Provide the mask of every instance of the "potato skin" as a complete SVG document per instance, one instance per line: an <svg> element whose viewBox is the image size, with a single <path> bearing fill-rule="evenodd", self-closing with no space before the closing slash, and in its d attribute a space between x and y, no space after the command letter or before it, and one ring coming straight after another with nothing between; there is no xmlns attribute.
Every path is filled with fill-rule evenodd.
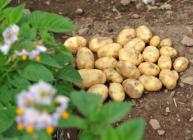
<svg viewBox="0 0 193 140"><path fill-rule="evenodd" d="M94 51L92 52L97 52L99 48L100 48L108 44L114 43L113 42L113 40L111 38L107 37L96 37L92 38L89 42L89 46L90 50Z"/></svg>
<svg viewBox="0 0 193 140"><path fill-rule="evenodd" d="M101 96L101 98L103 102L107 99L108 95L108 87L106 85L102 84L97 84L92 86L87 90L90 94L91 93L96 94Z"/></svg>
<svg viewBox="0 0 193 140"><path fill-rule="evenodd" d="M101 69L101 70L109 68L115 68L117 63L117 60L113 57L102 57L98 59L95 61L95 66L97 69Z"/></svg>
<svg viewBox="0 0 193 140"><path fill-rule="evenodd" d="M131 98L137 99L141 97L142 96L144 91L144 87L142 83L140 81L133 79L128 79L124 80L122 84L125 91L127 95Z"/></svg>
<svg viewBox="0 0 193 140"><path fill-rule="evenodd" d="M178 72L182 72L186 70L189 64L189 62L187 58L183 57L180 57L176 58L176 59L173 64L174 69Z"/></svg>
<svg viewBox="0 0 193 140"><path fill-rule="evenodd" d="M134 28L126 27L118 33L116 40L116 42L120 44L120 45L124 45L132 39L136 37L136 32Z"/></svg>
<svg viewBox="0 0 193 140"><path fill-rule="evenodd" d="M91 50L85 47L81 47L83 48L79 48L76 56L76 65L78 69L90 69L94 68L94 55Z"/></svg>
<svg viewBox="0 0 193 140"><path fill-rule="evenodd" d="M125 48L133 48L140 52L142 52L145 47L145 43L142 39L138 38L135 38L133 39L127 43L124 47Z"/></svg>
<svg viewBox="0 0 193 140"><path fill-rule="evenodd" d="M110 81L114 83L121 83L123 80L123 78L116 70L112 68L107 68L109 69L105 69L104 72L106 76L107 81Z"/></svg>
<svg viewBox="0 0 193 140"><path fill-rule="evenodd" d="M160 69L171 69L172 65L172 61L170 57L166 55L161 55L159 59L158 60L158 65Z"/></svg>
<svg viewBox="0 0 193 140"><path fill-rule="evenodd" d="M108 44L100 48L99 49L97 52L97 56L100 57L110 56L114 57L118 57L118 53L121 48L122 48L120 44L116 43L110 43L112 44Z"/></svg>
<svg viewBox="0 0 193 140"><path fill-rule="evenodd" d="M79 72L79 73L82 79L83 80L79 83L75 84L77 87L82 88L88 88L96 84L104 84L106 81L106 77L103 71L96 69L82 69L77 71Z"/></svg>
<svg viewBox="0 0 193 140"><path fill-rule="evenodd" d="M163 55L170 56L168 57L175 58L176 57L178 53L177 53L176 49L172 48L173 47L163 46L160 50L160 54Z"/></svg>
<svg viewBox="0 0 193 140"><path fill-rule="evenodd" d="M138 68L142 75L158 76L157 75L159 74L160 70L160 69L156 64L149 62L144 62L140 64Z"/></svg>
<svg viewBox="0 0 193 140"><path fill-rule="evenodd" d="M138 79L140 75L140 72L136 66L129 61L119 61L117 64L116 69L120 74L127 78L129 78Z"/></svg>
<svg viewBox="0 0 193 140"><path fill-rule="evenodd" d="M139 77L139 80L143 85L145 89L145 90L150 91L158 91L162 88L162 84L160 80L156 77L152 76L143 75Z"/></svg>
<svg viewBox="0 0 193 140"><path fill-rule="evenodd" d="M150 46L158 47L160 43L160 37L158 36L153 36L150 41Z"/></svg>
<svg viewBox="0 0 193 140"><path fill-rule="evenodd" d="M164 39L160 42L160 46L163 47L165 46L172 47L172 40L170 38L166 38Z"/></svg>
<svg viewBox="0 0 193 140"><path fill-rule="evenodd" d="M146 43L148 43L152 37L152 33L149 28L145 25L141 25L143 26L139 26L136 30L136 33L137 37L141 39Z"/></svg>
<svg viewBox="0 0 193 140"><path fill-rule="evenodd" d="M113 101L119 101L119 102L124 100L125 98L125 93L123 87L120 83L110 83L109 90L109 95Z"/></svg>
<svg viewBox="0 0 193 140"><path fill-rule="evenodd" d="M64 44L66 47L67 48L74 54L75 54L80 47L86 47L87 43L87 41L84 37L80 36L73 36L75 37L71 37L67 39L64 43Z"/></svg>
<svg viewBox="0 0 193 140"><path fill-rule="evenodd" d="M143 57L141 53L133 48L122 48L121 50L120 48L119 55L119 60L127 60L134 64L134 65L138 65L143 61Z"/></svg>
<svg viewBox="0 0 193 140"><path fill-rule="evenodd" d="M149 46L145 48L142 54L145 61L154 63L158 61L157 60L159 59L159 51L156 47L150 46Z"/></svg>

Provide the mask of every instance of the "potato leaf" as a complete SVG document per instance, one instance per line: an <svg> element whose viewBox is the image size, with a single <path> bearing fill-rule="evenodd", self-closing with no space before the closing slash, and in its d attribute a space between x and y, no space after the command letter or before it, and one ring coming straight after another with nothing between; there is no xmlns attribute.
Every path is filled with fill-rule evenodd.
<svg viewBox="0 0 193 140"><path fill-rule="evenodd" d="M0 10L1 10L7 6L12 0L0 0Z"/></svg>

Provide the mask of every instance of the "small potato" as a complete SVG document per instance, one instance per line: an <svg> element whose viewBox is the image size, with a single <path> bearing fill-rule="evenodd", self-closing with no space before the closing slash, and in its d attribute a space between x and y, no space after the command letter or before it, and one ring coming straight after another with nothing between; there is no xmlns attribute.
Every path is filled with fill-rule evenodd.
<svg viewBox="0 0 193 140"><path fill-rule="evenodd" d="M160 46L163 47L165 46L172 47L172 40L170 38L166 38L164 39L160 42Z"/></svg>
<svg viewBox="0 0 193 140"><path fill-rule="evenodd" d="M143 85L145 89L145 90L150 91L158 91L162 88L162 84L160 80L156 77L152 76L143 75L139 77L139 80Z"/></svg>
<svg viewBox="0 0 193 140"><path fill-rule="evenodd" d="M173 72L175 77L176 77L176 81L177 80L179 79L179 75L177 71L173 70L171 71Z"/></svg>
<svg viewBox="0 0 193 140"><path fill-rule="evenodd" d="M122 48L119 52L119 60L127 60L134 64L134 65L138 65L143 61L143 57L141 53L133 48Z"/></svg>
<svg viewBox="0 0 193 140"><path fill-rule="evenodd" d="M90 69L94 68L94 54L90 51L91 50L85 47L81 47L83 48L79 48L76 56L76 64L79 70L80 69Z"/></svg>
<svg viewBox="0 0 193 140"><path fill-rule="evenodd" d="M132 39L136 37L136 33L134 28L126 27L122 30L121 30L117 36L116 41L118 43L121 45L124 45Z"/></svg>
<svg viewBox="0 0 193 140"><path fill-rule="evenodd" d="M108 87L106 85L102 84L98 84L91 86L88 90L89 94L90 93L96 94L101 96L103 102L104 101L107 99L108 95Z"/></svg>
<svg viewBox="0 0 193 140"><path fill-rule="evenodd" d="M90 50L94 51L92 52L97 52L99 48L100 48L108 44L114 43L113 42L113 40L111 38L107 37L96 37L92 38L89 42L89 46Z"/></svg>
<svg viewBox="0 0 193 140"><path fill-rule="evenodd" d="M99 49L97 53L97 56L100 57L110 56L114 57L118 57L118 53L121 48L122 48L120 44L116 43L110 43L112 44L108 44L100 48Z"/></svg>
<svg viewBox="0 0 193 140"><path fill-rule="evenodd" d="M102 70L108 68L115 68L117 63L117 60L113 57L102 57L98 59L95 61L95 66L97 69L101 69Z"/></svg>
<svg viewBox="0 0 193 140"><path fill-rule="evenodd" d="M140 72L136 66L129 61L119 61L117 64L116 69L120 74L127 78L138 79L140 75Z"/></svg>
<svg viewBox="0 0 193 140"><path fill-rule="evenodd" d="M124 47L125 48L133 48L140 52L142 52L145 47L145 43L142 39L138 38L135 38L133 39L127 43Z"/></svg>
<svg viewBox="0 0 193 140"><path fill-rule="evenodd" d="M170 57L166 55L161 55L159 59L158 60L158 65L160 69L171 69L172 65L172 61Z"/></svg>
<svg viewBox="0 0 193 140"><path fill-rule="evenodd" d="M189 62L187 58L183 57L180 57L176 58L176 59L173 64L174 69L178 72L182 72L186 70L189 64Z"/></svg>
<svg viewBox="0 0 193 140"><path fill-rule="evenodd" d="M163 55L170 56L168 57L175 58L176 57L178 53L177 53L176 49L175 49L171 47L165 46L160 49L160 54Z"/></svg>
<svg viewBox="0 0 193 140"><path fill-rule="evenodd" d="M150 41L150 46L158 47L160 43L160 37L158 36L153 36Z"/></svg>
<svg viewBox="0 0 193 140"><path fill-rule="evenodd" d="M82 79L83 80L79 83L75 84L77 87L82 88L88 88L96 84L104 84L106 81L106 77L103 71L96 69L82 69L77 71L79 72L79 73Z"/></svg>
<svg viewBox="0 0 193 140"><path fill-rule="evenodd" d="M148 27L144 25L141 26L140 26L136 29L136 33L137 37L141 39L146 43L148 43L152 37L152 33Z"/></svg>
<svg viewBox="0 0 193 140"><path fill-rule="evenodd" d="M104 72L106 76L107 81L110 81L116 83L121 83L123 80L123 78L116 70L112 68L107 68L109 69L105 69Z"/></svg>
<svg viewBox="0 0 193 140"><path fill-rule="evenodd" d="M140 64L138 68L142 75L158 76L157 75L159 74L160 70L160 69L156 64L149 62L144 62Z"/></svg>
<svg viewBox="0 0 193 140"><path fill-rule="evenodd" d="M142 54L145 61L154 63L155 62L159 59L159 51L156 47L150 46L149 46L145 48Z"/></svg>
<svg viewBox="0 0 193 140"><path fill-rule="evenodd" d="M163 84L167 89L174 89L176 86L177 82L177 78L176 73L175 73L172 71L168 69L165 69L161 70L161 71L159 75L159 78Z"/></svg>
<svg viewBox="0 0 193 140"><path fill-rule="evenodd" d="M125 98L125 93L123 87L120 83L110 83L109 90L109 95L113 101L123 101Z"/></svg>
<svg viewBox="0 0 193 140"><path fill-rule="evenodd" d="M77 52L78 48L82 47L86 47L87 43L87 41L84 37L78 36L73 36L75 37L71 37L67 39L64 43L64 44L71 52L75 54Z"/></svg>
<svg viewBox="0 0 193 140"><path fill-rule="evenodd" d="M144 86L143 85L140 81L133 79L127 79L125 80L124 80L122 84L124 89L126 93L130 98L134 98L135 99L140 98L143 94L144 90Z"/></svg>

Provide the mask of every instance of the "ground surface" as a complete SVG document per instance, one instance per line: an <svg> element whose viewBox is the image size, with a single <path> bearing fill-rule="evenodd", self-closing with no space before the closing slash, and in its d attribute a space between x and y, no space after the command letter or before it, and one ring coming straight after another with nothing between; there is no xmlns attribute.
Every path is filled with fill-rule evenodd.
<svg viewBox="0 0 193 140"><path fill-rule="evenodd" d="M55 12L71 18L75 22L80 25L80 30L75 32L89 38L97 34L104 36L110 36L114 37L120 29L127 25L135 27L142 24L148 25L154 33L160 35L162 38L170 36L174 43L174 47L178 49L180 55L188 57L191 62L190 67L182 76L183 79L189 77L188 85L180 80L178 86L174 91L163 90L159 92L145 94L141 100L132 101L135 105L129 115L124 119L141 117L146 119L146 126L144 140L193 140L193 79L192 81L193 73L193 48L184 47L180 42L184 35L190 34L193 27L193 0L156 0L155 7L151 7L149 12L147 6L136 3L135 2L125 6L121 5L119 0L53 0L49 1L43 0L27 0L27 7L31 10L43 10ZM159 123L163 134L158 134L158 130L154 130L149 123L150 119L156 119ZM77 131L73 130L68 130L70 137L64 139L77 140ZM82 14L78 14L75 12L77 8L81 8L84 12ZM158 8L166 2L172 7L165 6L162 10ZM64 137L66 137L67 133L64 133ZM61 39L65 38L67 37L65 36Z"/></svg>

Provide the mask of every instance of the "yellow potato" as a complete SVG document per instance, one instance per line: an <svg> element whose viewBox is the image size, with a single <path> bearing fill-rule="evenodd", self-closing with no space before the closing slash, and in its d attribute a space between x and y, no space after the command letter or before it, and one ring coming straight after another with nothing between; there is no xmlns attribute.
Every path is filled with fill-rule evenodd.
<svg viewBox="0 0 193 140"><path fill-rule="evenodd" d="M120 45L124 45L132 39L136 37L136 33L134 28L127 27L125 28L119 32L118 36L117 34L116 42L120 44Z"/></svg>
<svg viewBox="0 0 193 140"><path fill-rule="evenodd" d="M96 84L104 84L106 81L106 77L104 72L100 70L96 69L82 69L77 71L79 72L79 73L82 79L83 80L79 83L75 84L77 87L82 88L88 88Z"/></svg>
<svg viewBox="0 0 193 140"><path fill-rule="evenodd" d="M142 39L138 38L135 38L133 39L127 43L124 47L125 48L133 48L140 52L142 52L145 47L145 43Z"/></svg>
<svg viewBox="0 0 193 140"><path fill-rule="evenodd" d="M107 37L96 37L92 38L89 42L89 46L90 50L94 51L92 52L97 52L99 48L100 48L108 44L114 43L113 42L113 40L111 38Z"/></svg>
<svg viewBox="0 0 193 140"><path fill-rule="evenodd" d="M179 79L179 75L177 71L173 70L171 71L173 72L175 77L176 77L176 81L177 80Z"/></svg>
<svg viewBox="0 0 193 140"><path fill-rule="evenodd" d="M120 44L116 43L110 43L112 44L108 44L100 48L99 49L97 52L97 56L100 57L110 56L114 57L118 57L118 53L121 48L122 48Z"/></svg>
<svg viewBox="0 0 193 140"><path fill-rule="evenodd" d="M140 72L136 66L129 61L119 61L117 64L116 69L120 74L127 78L138 79L140 75Z"/></svg>
<svg viewBox="0 0 193 140"><path fill-rule="evenodd" d="M64 43L64 44L71 52L75 54L80 47L86 47L87 43L87 41L84 37L78 36L73 36L75 37L71 37L67 39Z"/></svg>
<svg viewBox="0 0 193 140"><path fill-rule="evenodd" d="M110 81L116 83L121 83L123 80L123 78L116 70L112 68L107 68L109 69L105 69L104 72L106 76L107 81Z"/></svg>
<svg viewBox="0 0 193 140"><path fill-rule="evenodd" d="M152 33L148 27L144 25L140 26L136 29L136 36L141 39L146 43L148 43L152 37Z"/></svg>
<svg viewBox="0 0 193 140"><path fill-rule="evenodd" d="M160 49L160 54L163 55L170 56L168 57L175 58L176 57L178 53L177 53L176 49L175 49L171 47L165 46Z"/></svg>
<svg viewBox="0 0 193 140"><path fill-rule="evenodd" d="M162 84L160 80L156 77L152 76L143 75L139 77L139 80L143 85L145 89L145 90L150 91L158 91L162 88Z"/></svg>
<svg viewBox="0 0 193 140"><path fill-rule="evenodd" d="M159 59L159 51L156 47L150 46L149 46L145 48L142 54L145 61L154 63L155 62Z"/></svg>
<svg viewBox="0 0 193 140"><path fill-rule="evenodd" d="M168 69L165 69L161 70L161 71L159 75L159 78L163 84L167 89L174 89L176 86L177 82L177 78L176 75L177 77L176 73L175 73L172 71Z"/></svg>
<svg viewBox="0 0 193 140"><path fill-rule="evenodd" d="M160 46L163 47L165 46L172 47L172 40L170 38L166 38L164 39L160 42Z"/></svg>
<svg viewBox="0 0 193 140"><path fill-rule="evenodd" d="M138 68L142 75L158 76L157 75L159 74L160 70L160 69L156 64L149 62L144 62L140 64Z"/></svg>
<svg viewBox="0 0 193 140"><path fill-rule="evenodd" d="M144 90L144 86L143 85L140 81L133 79L127 79L125 80L124 80L122 84L124 89L126 93L130 98L134 98L135 99L140 98L143 94Z"/></svg>
<svg viewBox="0 0 193 140"><path fill-rule="evenodd" d="M122 48L119 52L119 60L127 60L134 64L134 65L138 65L143 61L143 57L141 53L133 48Z"/></svg>
<svg viewBox="0 0 193 140"><path fill-rule="evenodd" d="M91 86L88 90L89 94L90 93L96 94L101 96L102 101L105 101L107 99L108 95L108 87L106 85L102 84L98 84Z"/></svg>
<svg viewBox="0 0 193 140"><path fill-rule="evenodd" d="M85 47L81 47L83 48L79 48L76 56L76 64L78 69L87 69L91 68L90 69L94 68L94 54L90 51L91 50Z"/></svg>
<svg viewBox="0 0 193 140"><path fill-rule="evenodd" d="M117 60L113 57L102 57L98 59L95 61L95 66L97 69L101 69L102 70L108 68L115 68L117 63Z"/></svg>
<svg viewBox="0 0 193 140"><path fill-rule="evenodd" d="M150 46L158 47L160 43L160 37L158 36L153 36L150 41Z"/></svg>
<svg viewBox="0 0 193 140"><path fill-rule="evenodd" d="M123 101L125 98L125 93L123 87L120 83L110 83L109 90L109 95L113 101Z"/></svg>
<svg viewBox="0 0 193 140"><path fill-rule="evenodd" d="M177 57L179 58L175 58L177 59L175 60L173 65L174 69L178 72L182 72L186 70L189 64L189 62L187 58L183 57Z"/></svg>
<svg viewBox="0 0 193 140"><path fill-rule="evenodd" d="M158 60L158 65L160 68L161 69L171 69L172 65L172 61L170 57L166 55L161 55L159 59Z"/></svg>

